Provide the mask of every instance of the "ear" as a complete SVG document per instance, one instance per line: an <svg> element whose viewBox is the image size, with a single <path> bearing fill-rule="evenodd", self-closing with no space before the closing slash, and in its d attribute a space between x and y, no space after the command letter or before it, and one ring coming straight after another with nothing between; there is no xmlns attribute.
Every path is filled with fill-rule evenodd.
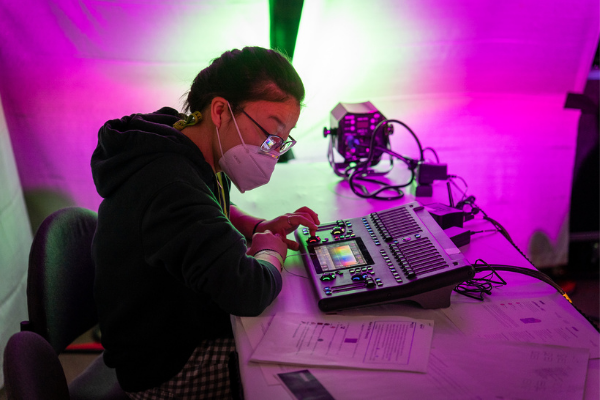
<svg viewBox="0 0 600 400"><path fill-rule="evenodd" d="M223 117L228 114L227 111L228 109L227 100L221 97L214 97L211 102L210 108L210 112L211 118L213 122L217 128L221 128L223 121Z"/></svg>

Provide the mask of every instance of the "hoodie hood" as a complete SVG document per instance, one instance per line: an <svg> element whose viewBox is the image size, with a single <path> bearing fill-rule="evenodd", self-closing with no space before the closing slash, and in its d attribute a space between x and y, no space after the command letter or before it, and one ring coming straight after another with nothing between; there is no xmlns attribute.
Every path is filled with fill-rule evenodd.
<svg viewBox="0 0 600 400"><path fill-rule="evenodd" d="M190 139L174 128L173 124L180 119L178 112L174 108L165 107L151 114L135 114L106 122L100 129L98 135L98 144L92 156L91 165L93 178L97 191L103 198L107 197L135 173L149 163L163 156L167 153L176 153L184 155L195 163L203 173L209 176L214 175L210 165L205 160L200 150Z"/></svg>

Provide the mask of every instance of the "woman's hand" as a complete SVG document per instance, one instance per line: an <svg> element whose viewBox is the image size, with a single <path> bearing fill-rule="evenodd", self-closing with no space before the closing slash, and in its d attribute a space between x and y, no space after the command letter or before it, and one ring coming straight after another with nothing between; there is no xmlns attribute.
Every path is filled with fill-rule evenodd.
<svg viewBox="0 0 600 400"><path fill-rule="evenodd" d="M247 250L246 254L253 255L262 250L268 249L273 250L280 254L283 260L285 260L287 253L288 248L287 244L283 242L283 239L280 234L275 234L269 230L259 233L254 234L252 240L251 247Z"/></svg>
<svg viewBox="0 0 600 400"><path fill-rule="evenodd" d="M287 239L286 236L296 230L300 225L305 226L309 229L311 235L316 235L317 226L320 222L317 213L307 207L302 207L292 213L288 213L270 220L265 220L258 225L256 231L261 232L268 230L281 236L281 240L286 244L289 249L294 250L298 250L299 244L292 240ZM257 235L255 234L252 240L252 247L254 247L254 242Z"/></svg>

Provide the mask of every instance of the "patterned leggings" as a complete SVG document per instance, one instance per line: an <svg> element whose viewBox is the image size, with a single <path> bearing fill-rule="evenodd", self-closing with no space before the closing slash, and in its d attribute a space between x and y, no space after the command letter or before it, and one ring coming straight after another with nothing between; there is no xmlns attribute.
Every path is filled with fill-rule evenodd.
<svg viewBox="0 0 600 400"><path fill-rule="evenodd" d="M231 399L230 376L228 366L230 354L235 351L234 338L220 338L211 340L205 340L197 347L180 372L171 379L154 388L139 392L126 392L131 399L138 400L179 399L183 400L192 399Z"/></svg>

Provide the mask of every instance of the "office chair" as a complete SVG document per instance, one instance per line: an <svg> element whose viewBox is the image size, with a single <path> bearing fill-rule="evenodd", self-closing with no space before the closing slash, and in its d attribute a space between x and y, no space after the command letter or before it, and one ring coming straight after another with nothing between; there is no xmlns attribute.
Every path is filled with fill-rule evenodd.
<svg viewBox="0 0 600 400"><path fill-rule="evenodd" d="M22 323L22 330L31 330L46 339L56 354L63 352L68 345L97 324L97 313L93 295L93 288L95 269L91 256L91 245L97 223L97 214L93 211L77 207L70 207L56 211L44 220L35 234L30 253L28 274L27 295L29 321ZM129 399L118 383L115 371L105 365L101 355L69 385L70 399Z"/></svg>
<svg viewBox="0 0 600 400"><path fill-rule="evenodd" d="M8 341L5 349L3 369L7 398L11 400L70 400L69 391L63 369L57 355L52 347L44 338L33 332L16 332Z"/></svg>

